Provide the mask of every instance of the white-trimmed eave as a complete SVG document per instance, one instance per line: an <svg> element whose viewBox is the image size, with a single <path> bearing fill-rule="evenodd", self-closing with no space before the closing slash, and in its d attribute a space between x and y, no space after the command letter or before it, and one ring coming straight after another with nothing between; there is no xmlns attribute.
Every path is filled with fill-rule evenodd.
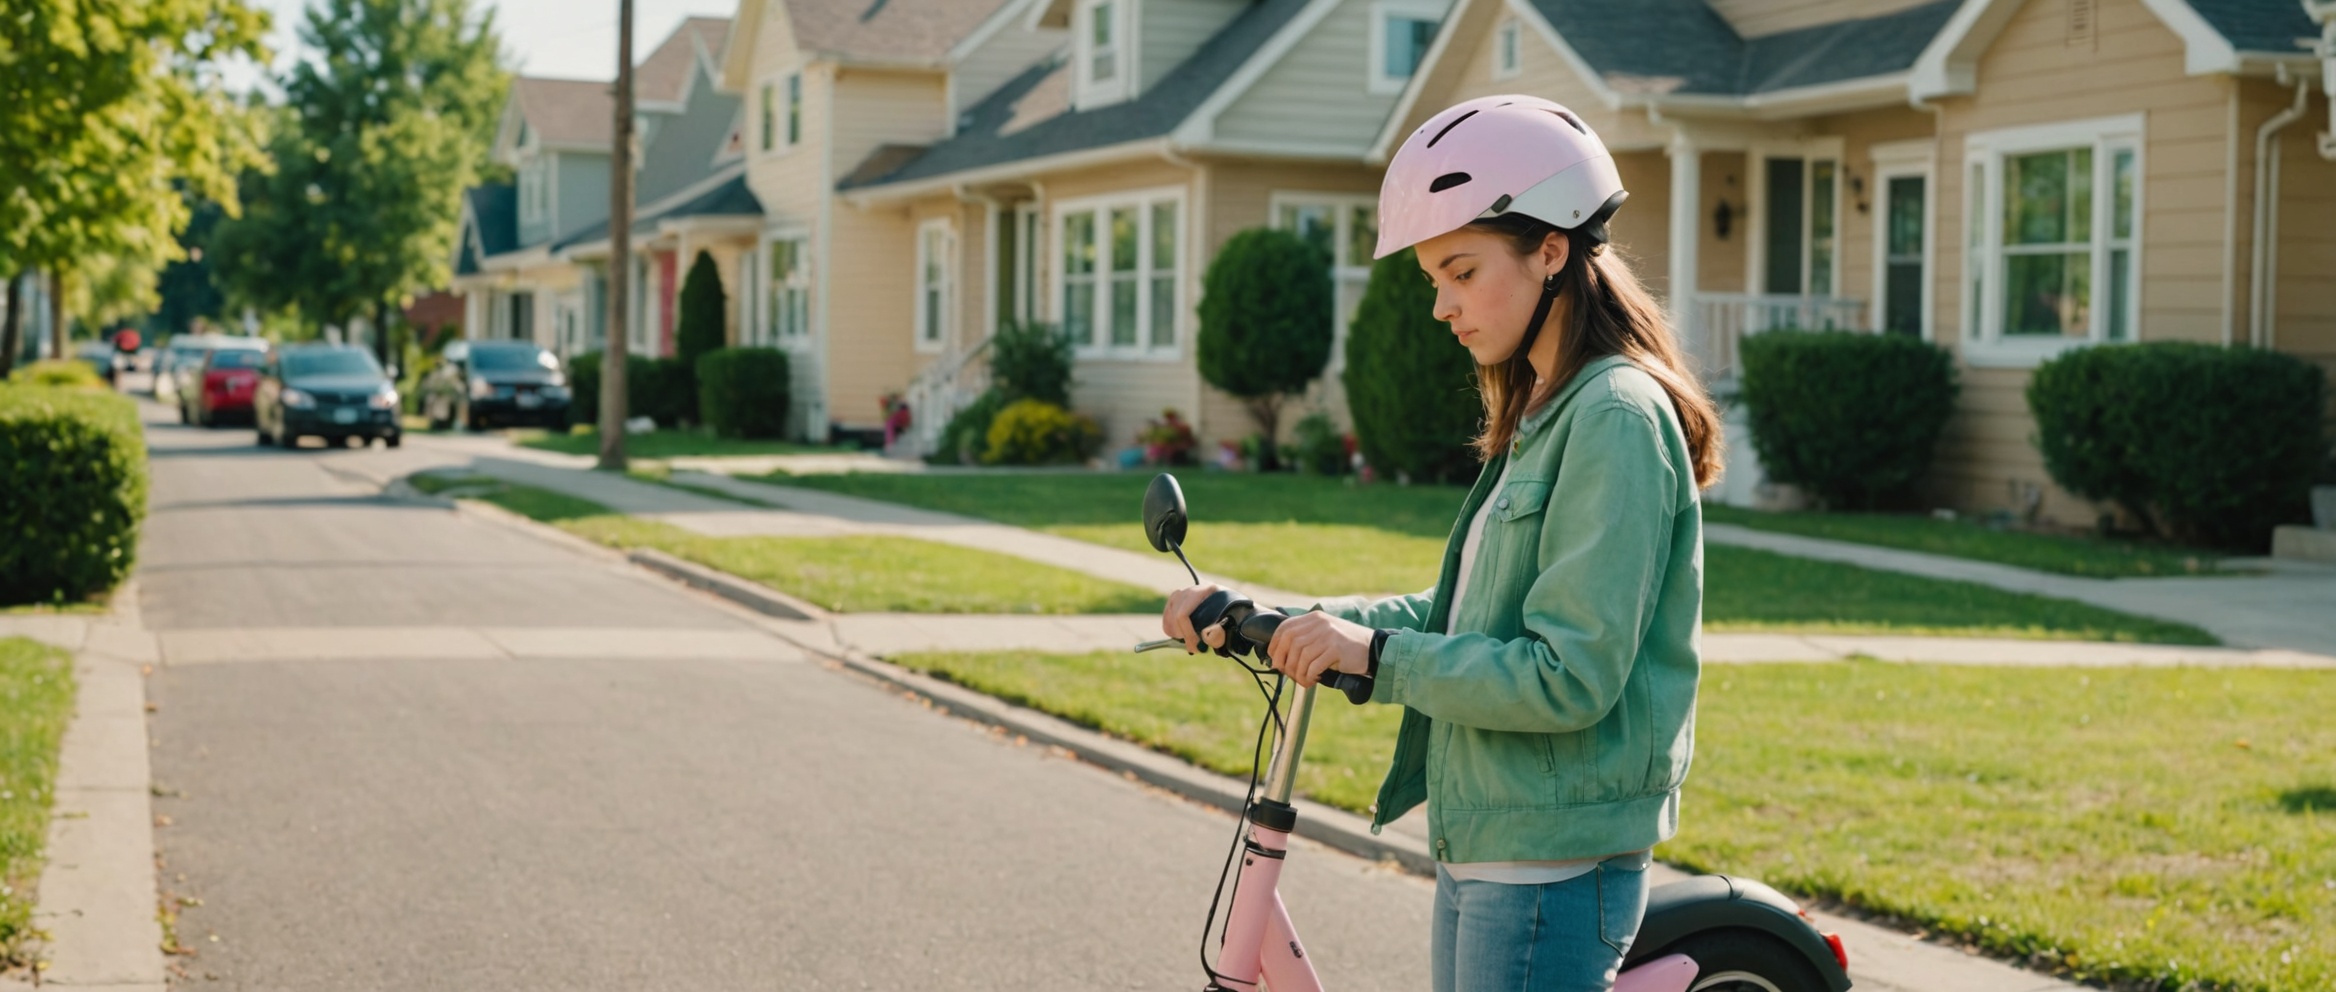
<svg viewBox="0 0 2336 992"><path fill-rule="evenodd" d="M1431 75L1444 57L1470 4L1489 0L1458 0L1439 29L1437 35L1364 158L1371 165L1384 165L1407 134L1402 124L1409 118ZM1499 0L1506 11L1532 30L1596 95L1600 103L1609 110L1619 110L1630 100L1612 86L1547 20L1528 0Z"/></svg>
<svg viewBox="0 0 2336 992"><path fill-rule="evenodd" d="M952 68L970 56L1008 26L1027 15L1028 8L1038 0L1008 0L964 38L952 46L944 57L945 63Z"/></svg>
<svg viewBox="0 0 2336 992"><path fill-rule="evenodd" d="M1025 158L913 180L858 188L840 193L839 197L852 207L862 209L907 201L958 187L1021 179L1040 173L1070 170L1164 155L1175 149L1169 138L1156 137L1032 158Z"/></svg>
<svg viewBox="0 0 2336 992"><path fill-rule="evenodd" d="M766 0L739 0L739 12L733 23L731 32L725 43L719 77L723 89L736 93L744 93L748 89L754 49L761 33L760 28L764 10L773 5Z"/></svg>
<svg viewBox="0 0 2336 992"><path fill-rule="evenodd" d="M1203 147L1213 142L1215 118L1228 109L1344 0L1313 0L1287 22L1220 85L1170 133L1170 140L1182 147Z"/></svg>
<svg viewBox="0 0 2336 992"><path fill-rule="evenodd" d="M1966 0L1916 61L1910 82L1910 96L1918 101L1944 96L1967 95L1976 90L1976 63L2022 5L2011 0ZM2238 74L2288 59L2283 53L2241 53L2185 0L2140 0L2145 7L2184 42L2185 73L2193 76L2213 74Z"/></svg>
<svg viewBox="0 0 2336 992"><path fill-rule="evenodd" d="M1808 86L1787 88L1744 96L1684 94L1634 95L1623 98L1623 106L1651 108L1658 113L1677 112L1701 116L1773 121L1862 110L1901 107L1907 103L1910 71Z"/></svg>
<svg viewBox="0 0 2336 992"><path fill-rule="evenodd" d="M1400 92L1379 132L1365 150L1364 159L1371 164L1383 165L1391 155L1394 145L1403 135L1403 124L1423 92L1433 70L1440 65L1469 10L1479 0L1455 0L1420 61Z"/></svg>

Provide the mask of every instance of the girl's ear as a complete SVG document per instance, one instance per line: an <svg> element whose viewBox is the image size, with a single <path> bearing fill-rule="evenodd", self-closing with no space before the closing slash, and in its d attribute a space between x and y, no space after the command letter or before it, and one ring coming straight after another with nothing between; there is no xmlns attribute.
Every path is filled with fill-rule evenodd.
<svg viewBox="0 0 2336 992"><path fill-rule="evenodd" d="M1554 276L1563 269L1570 255L1570 241L1563 231L1553 230L1546 235L1539 251L1537 261L1541 264L1544 279Z"/></svg>

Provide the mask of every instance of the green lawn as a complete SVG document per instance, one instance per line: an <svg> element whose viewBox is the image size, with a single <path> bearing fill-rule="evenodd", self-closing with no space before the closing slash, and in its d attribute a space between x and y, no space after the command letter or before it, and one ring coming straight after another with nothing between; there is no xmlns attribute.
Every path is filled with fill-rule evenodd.
<svg viewBox="0 0 2336 992"><path fill-rule="evenodd" d="M621 549L651 548L774 588L833 612L877 612L1015 614L1156 613L1164 607L1164 598L1147 590L1005 555L913 539L872 534L826 538L704 536L672 525L615 514L595 502L537 488L472 477L465 479L423 475L411 479L418 488L479 498L601 544Z"/></svg>
<svg viewBox="0 0 2336 992"><path fill-rule="evenodd" d="M72 710L75 688L69 653L26 638L0 638L0 968L16 962L29 933L34 894L50 820L59 746Z"/></svg>
<svg viewBox="0 0 2336 992"><path fill-rule="evenodd" d="M2232 574L2219 568L2216 552L2160 544L2001 530L1975 521L1882 514L1796 512L1765 512L1725 506L1706 506L1706 521L1770 531L1966 558L2074 576L2100 578Z"/></svg>
<svg viewBox="0 0 2336 992"><path fill-rule="evenodd" d="M2298 992L2336 987L2336 790L2336 672L2172 669L2005 669L1855 663L1710 667L1706 670L1681 835L1656 852L1676 865L1755 876L1806 896L1833 898L2090 980L2209 982L2233 989ZM1259 706L1245 675L1221 660L1108 653L1068 656L995 653L909 655L892 660L1152 746L1227 774L1246 775ZM1299 788L1321 801L1359 811L1370 803L1391 751L1397 712L1388 706L1350 707L1327 695L1318 707Z"/></svg>
<svg viewBox="0 0 2336 992"><path fill-rule="evenodd" d="M1194 519L1185 547L1198 567L1246 581L1327 595L1422 590L1434 584L1447 535L1467 491L1446 486L1350 486L1331 478L1195 472L1179 474ZM2195 644L2218 643L2203 630L2054 598L1707 544L1705 617L1707 629L1958 635ZM1119 548L1153 554L1139 524L1141 499L1149 474L1041 476L877 475L765 476L755 480L887 500L981 517Z"/></svg>
<svg viewBox="0 0 2336 992"><path fill-rule="evenodd" d="M644 434L628 435L626 441L627 457L652 460L686 457L738 456L845 453L859 449L828 446L816 446L777 441L720 438L704 430L660 430ZM524 429L513 432L516 443L526 447L569 454L595 455L600 451L597 429L587 428L570 433Z"/></svg>

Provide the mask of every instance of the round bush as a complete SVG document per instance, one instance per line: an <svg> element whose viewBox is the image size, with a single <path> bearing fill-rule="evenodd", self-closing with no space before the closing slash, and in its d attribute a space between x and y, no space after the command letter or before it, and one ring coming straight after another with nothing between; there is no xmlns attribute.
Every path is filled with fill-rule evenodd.
<svg viewBox="0 0 2336 992"><path fill-rule="evenodd" d="M2328 448L2324 430L2325 374L2316 365L2282 353L2181 342L2152 343L2075 349L2041 365L2031 377L2026 397L2038 428L2034 439L2055 482L2081 497L2118 505L2166 537L2245 549L2267 548L2273 527L2307 517L2309 490Z"/></svg>
<svg viewBox="0 0 2336 992"><path fill-rule="evenodd" d="M990 341L988 360L995 387L1010 400L1034 399L1068 407L1073 374L1073 343L1068 336L1051 325L1017 322L1004 323Z"/></svg>
<svg viewBox="0 0 2336 992"><path fill-rule="evenodd" d="M989 427L986 450L981 458L984 463L1014 465L1076 464L1091 456L1101 445L1101 432L1093 419L1041 400L1024 399L1013 402L1000 411Z"/></svg>
<svg viewBox="0 0 2336 992"><path fill-rule="evenodd" d="M1936 346L1905 336L1840 332L1769 331L1742 339L1742 399L1747 405L1754 446L1771 479L1802 487L1828 508L1862 510L1904 503L1930 468L1939 438L1953 411L1957 390L1951 356Z"/></svg>
<svg viewBox="0 0 2336 992"><path fill-rule="evenodd" d="M9 382L29 385L88 388L103 388L106 384L104 378L86 362L75 360L44 360L18 367L8 378Z"/></svg>
<svg viewBox="0 0 2336 992"><path fill-rule="evenodd" d="M1255 227L1231 236L1207 269L1198 310L1197 366L1205 382L1243 401L1267 438L1278 438L1279 407L1286 396L1302 392L1325 369L1333 341L1334 301L1328 259L1316 248L1291 231ZM1274 464L1269 444L1266 466Z"/></svg>
<svg viewBox="0 0 2336 992"><path fill-rule="evenodd" d="M146 509L147 459L135 405L126 397L86 390L0 384L0 588L0 604L80 602L116 586L129 572L135 560L139 527Z"/></svg>
<svg viewBox="0 0 2336 992"><path fill-rule="evenodd" d="M1348 338L1343 381L1359 450L1375 472L1424 482L1468 481L1479 468L1469 444L1483 421L1483 406L1474 386L1475 362L1457 342L1446 324L1433 316L1434 288L1422 276L1410 249L1375 262Z"/></svg>
<svg viewBox="0 0 2336 992"><path fill-rule="evenodd" d="M709 351L698 359L696 370L701 420L719 436L735 438L779 438L785 434L789 409L791 378L789 359L785 352L764 348L725 348Z"/></svg>

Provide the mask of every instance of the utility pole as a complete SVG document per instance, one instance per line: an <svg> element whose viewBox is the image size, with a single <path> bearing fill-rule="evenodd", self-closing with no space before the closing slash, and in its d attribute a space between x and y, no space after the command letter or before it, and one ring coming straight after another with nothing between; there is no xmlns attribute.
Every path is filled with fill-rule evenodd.
<svg viewBox="0 0 2336 992"><path fill-rule="evenodd" d="M631 263L630 229L633 215L633 127L634 95L632 46L633 24L633 0L619 0L619 63L616 84L612 158L610 234L611 241L608 333L602 355L598 469L606 471L623 471L626 467L624 422L627 415L626 363Z"/></svg>

